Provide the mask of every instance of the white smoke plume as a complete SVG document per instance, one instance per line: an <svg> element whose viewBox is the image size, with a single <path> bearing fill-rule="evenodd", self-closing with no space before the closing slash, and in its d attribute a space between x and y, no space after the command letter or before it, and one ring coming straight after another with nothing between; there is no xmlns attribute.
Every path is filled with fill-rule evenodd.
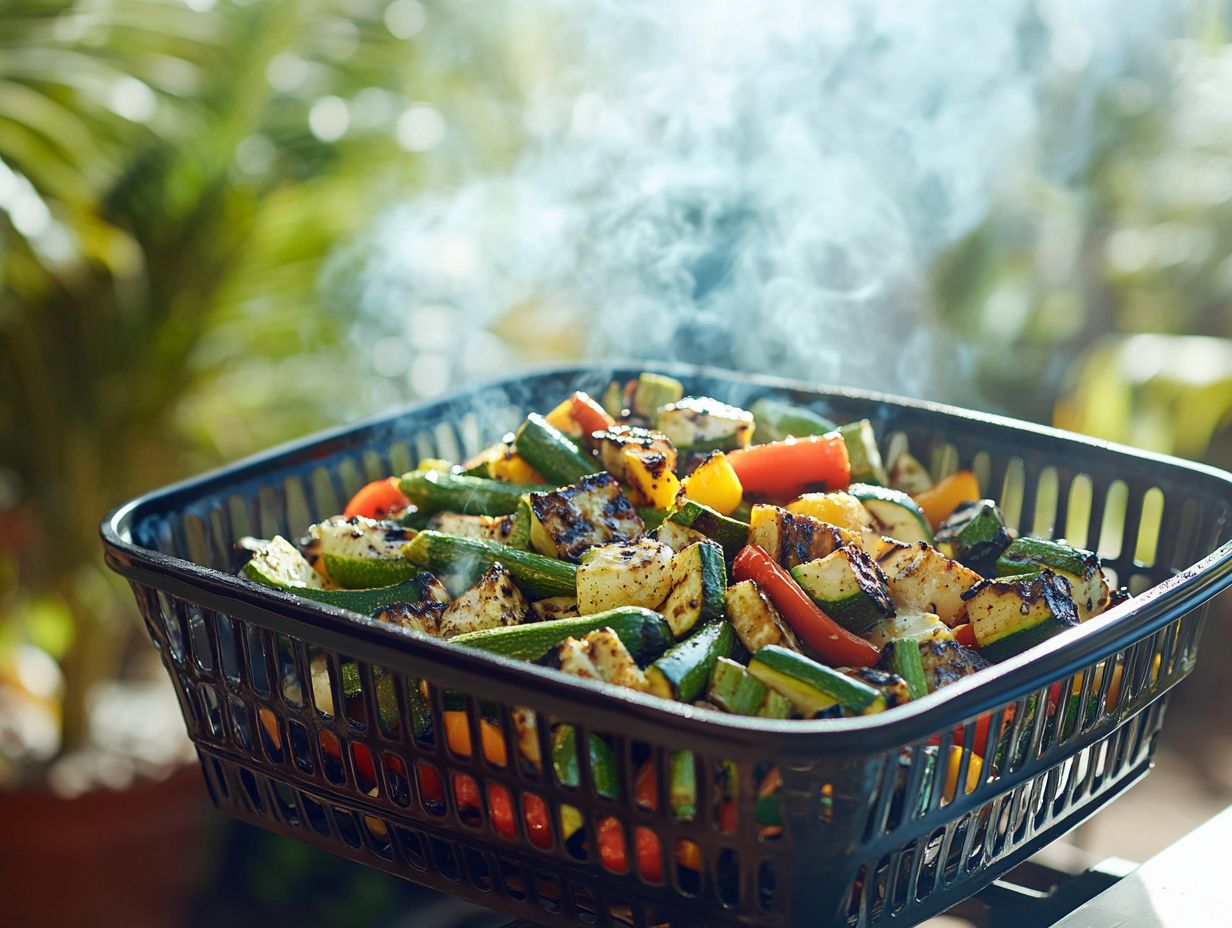
<svg viewBox="0 0 1232 928"><path fill-rule="evenodd" d="M935 255L980 222L1001 190L1041 174L1062 175L1081 166L1091 147L1091 113L1104 87L1163 48L1162 36L1179 22L1177 4L1154 0L824 0L629 0L605 2L513 0L481 3L477 16L502 16L511 37L531 35L541 56L523 115L527 144L513 167L393 207L337 265L366 320L413 350L429 351L443 387L496 370L510 361L483 326L517 305L558 306L558 319L581 319L591 356L672 358L925 395L962 360L938 343L924 278ZM412 387L422 392L428 378L411 371Z"/></svg>

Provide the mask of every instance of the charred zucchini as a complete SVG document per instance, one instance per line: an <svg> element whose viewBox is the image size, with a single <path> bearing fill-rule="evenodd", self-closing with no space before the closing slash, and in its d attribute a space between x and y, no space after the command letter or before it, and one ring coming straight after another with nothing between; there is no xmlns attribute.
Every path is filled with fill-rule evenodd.
<svg viewBox="0 0 1232 928"><path fill-rule="evenodd" d="M1072 594L1079 611L1079 620L1083 621L1105 610L1110 602L1111 589L1106 576L1103 572L1100 558L1094 553L1074 548L1063 543L1039 538L1023 537L1010 544L995 563L996 575L1002 577L1033 572L1043 568L1048 568L1066 578L1072 587Z"/></svg>
<svg viewBox="0 0 1232 928"><path fill-rule="evenodd" d="M497 480L420 469L406 474L401 478L400 487L403 494L412 501L420 512L438 512L443 511L472 515L506 515L514 512L522 495L537 490L552 489L548 486L515 484Z"/></svg>
<svg viewBox="0 0 1232 928"><path fill-rule="evenodd" d="M790 437L804 437L824 434L836 430L837 426L834 422L806 408L775 400L764 398L754 403L751 409L759 442L768 441L777 441Z"/></svg>
<svg viewBox="0 0 1232 928"><path fill-rule="evenodd" d="M961 503L939 528L937 534L938 543L948 543L952 548L956 559L986 577L996 576L996 563L1013 541L1013 536L995 502L986 499L977 501ZM1037 568L1027 567L1013 572L1020 573Z"/></svg>
<svg viewBox="0 0 1232 928"><path fill-rule="evenodd" d="M351 518L336 517L311 526L309 536L318 542L326 573L336 585L349 589L364 589L391 585L407 579L418 571L401 556L401 548L414 532L392 523L377 521L358 516Z"/></svg>
<svg viewBox="0 0 1232 928"><path fill-rule="evenodd" d="M749 543L758 545L773 559L788 568L827 556L843 545L856 543L859 537L852 533L806 515L798 515L776 506L760 504L753 506L750 515Z"/></svg>
<svg viewBox="0 0 1232 928"><path fill-rule="evenodd" d="M542 598L554 596L576 596L576 566L563 561L493 542L455 537L432 531L422 531L403 548L404 556L413 563L442 576L484 570L499 560L512 574L524 593L531 598Z"/></svg>
<svg viewBox="0 0 1232 928"><path fill-rule="evenodd" d="M894 614L894 605L887 590L885 576L873 560L859 548L844 547L823 558L791 568L791 575L801 587L829 616L849 630L859 634L866 632L883 619Z"/></svg>
<svg viewBox="0 0 1232 928"><path fill-rule="evenodd" d="M1072 597L1072 589L1067 579L1051 570L1045 569L1032 577L981 581L965 594L970 622L982 656L994 662L1013 656L1077 624L1078 612Z"/></svg>
<svg viewBox="0 0 1232 928"><path fill-rule="evenodd" d="M581 451L575 443L540 415L532 413L515 435L515 447L519 455L547 479L557 485L574 484L587 475L596 473L599 469L598 463L589 455Z"/></svg>
<svg viewBox="0 0 1232 928"><path fill-rule="evenodd" d="M840 426L838 430L847 447L851 471L851 482L856 483L865 483L883 486L887 483L888 479L871 422L866 418Z"/></svg>
<svg viewBox="0 0 1232 928"><path fill-rule="evenodd" d="M720 617L725 609L726 571L722 551L715 543L707 540L693 544L673 556L671 572L672 587L660 610L677 638L683 637L701 622Z"/></svg>
<svg viewBox="0 0 1232 928"><path fill-rule="evenodd" d="M658 409L654 419L655 429L666 435L679 451L692 453L748 447L752 438L754 425L752 413L707 397L687 397Z"/></svg>
<svg viewBox="0 0 1232 928"><path fill-rule="evenodd" d="M757 652L749 662L748 669L750 673L791 701L796 711L805 718L810 718L836 705L855 713L879 712L885 705L884 697L878 690L868 684L825 666L802 655L777 646L768 646Z"/></svg>
<svg viewBox="0 0 1232 928"><path fill-rule="evenodd" d="M746 668L734 661L721 657L716 662L712 671L706 697L709 702L727 712L739 715L772 718L789 718L792 706L789 701L748 672Z"/></svg>
<svg viewBox="0 0 1232 928"><path fill-rule="evenodd" d="M646 675L652 694L691 703L705 691L714 665L718 658L730 656L735 639L731 626L723 621L715 621L701 628L688 638L674 646L648 668Z"/></svg>
<svg viewBox="0 0 1232 928"><path fill-rule="evenodd" d="M876 486L864 483L852 483L847 492L859 499L874 520L874 533L893 538L898 541L911 543L921 541L932 544L934 539L931 528L923 510L912 498L905 493L882 486Z"/></svg>
<svg viewBox="0 0 1232 928"><path fill-rule="evenodd" d="M593 615L544 621L457 636L453 643L520 660L537 660L566 638L584 636L597 629L610 628L618 635L635 659L643 666L661 655L673 641L669 627L661 616L650 610L634 607L622 607Z"/></svg>
<svg viewBox="0 0 1232 928"><path fill-rule="evenodd" d="M667 518L671 521L686 526L718 543L724 550L727 557L733 557L748 542L750 529L748 524L730 518L700 503L686 498L679 509Z"/></svg>

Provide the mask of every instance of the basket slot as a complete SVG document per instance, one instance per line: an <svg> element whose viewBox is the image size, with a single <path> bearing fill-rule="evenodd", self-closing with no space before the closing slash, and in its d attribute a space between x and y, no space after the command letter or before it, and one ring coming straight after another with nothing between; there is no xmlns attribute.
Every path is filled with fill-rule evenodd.
<svg viewBox="0 0 1232 928"><path fill-rule="evenodd" d="M292 535L287 519L285 496L280 486L264 485L257 491L256 498L259 514L259 524L261 528L261 537L268 538L278 535L288 537Z"/></svg>
<svg viewBox="0 0 1232 928"><path fill-rule="evenodd" d="M1007 526L1015 530L1019 528L1024 507L1024 496L1026 484L1024 461L1018 457L1013 457L1006 464L999 499L999 504Z"/></svg>
<svg viewBox="0 0 1232 928"><path fill-rule="evenodd" d="M215 648L210 632L213 626L212 613L208 615L197 603L186 603L185 610L189 641L191 642L194 662L203 673L212 675L215 667Z"/></svg>
<svg viewBox="0 0 1232 928"><path fill-rule="evenodd" d="M348 455L340 458L331 473L332 481L337 498L341 501L349 501L365 482L361 464L354 456Z"/></svg>
<svg viewBox="0 0 1232 928"><path fill-rule="evenodd" d="M1150 568L1155 565L1159 547L1160 533L1164 504L1164 495L1161 489L1153 486L1146 491L1141 503L1141 514L1133 556L1133 561L1136 566Z"/></svg>
<svg viewBox="0 0 1232 928"><path fill-rule="evenodd" d="M1125 532L1125 517L1129 494L1125 480L1116 479L1110 483L1104 495L1102 510L1102 519L1096 551L1102 558L1114 562L1119 560L1123 547L1123 540Z"/></svg>
<svg viewBox="0 0 1232 928"><path fill-rule="evenodd" d="M254 753L256 749L252 731L252 724L248 708L244 703L233 696L228 696L226 700L227 712L230 718L230 729L232 737L236 744L250 754Z"/></svg>
<svg viewBox="0 0 1232 928"><path fill-rule="evenodd" d="M222 716L222 707L215 687L207 683L200 683L197 688L201 695L206 725L206 737L219 742L226 742L226 731Z"/></svg>
<svg viewBox="0 0 1232 928"><path fill-rule="evenodd" d="M405 441L396 441L391 444L387 451L387 458L389 462L389 473L393 475L401 475L412 469L412 453Z"/></svg>
<svg viewBox="0 0 1232 928"><path fill-rule="evenodd" d="M1058 517L1058 527L1062 529L1064 538L1072 545L1081 548L1087 548L1091 536L1093 496L1093 485L1091 477L1083 472L1075 475L1070 483L1067 497L1065 518Z"/></svg>
<svg viewBox="0 0 1232 928"><path fill-rule="evenodd" d="M1056 527L1060 522L1058 507L1060 503L1060 483L1057 468L1047 465L1040 472L1038 479L1035 483L1035 495L1032 524L1032 534L1045 538L1054 537Z"/></svg>
<svg viewBox="0 0 1232 928"><path fill-rule="evenodd" d="M285 512L284 521L295 538L301 536L314 521L314 509L309 499L305 481L298 474L286 477L282 485L281 500Z"/></svg>

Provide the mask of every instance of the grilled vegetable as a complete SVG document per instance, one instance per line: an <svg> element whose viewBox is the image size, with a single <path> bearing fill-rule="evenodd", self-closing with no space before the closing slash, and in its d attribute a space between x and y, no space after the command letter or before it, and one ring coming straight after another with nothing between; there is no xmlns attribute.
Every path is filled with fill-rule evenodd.
<svg viewBox="0 0 1232 928"><path fill-rule="evenodd" d="M740 505L743 495L743 489L738 477L724 453L716 450L706 457L682 482L682 492L687 499L709 507L723 516L729 515Z"/></svg>
<svg viewBox="0 0 1232 928"><path fill-rule="evenodd" d="M659 408L654 418L655 428L667 436L677 448L684 452L723 451L749 447L753 433L753 415L749 412L707 397L688 397Z"/></svg>
<svg viewBox="0 0 1232 928"><path fill-rule="evenodd" d="M600 673L591 658L586 640L569 637L561 642L542 659L545 664L566 674L584 679L601 680Z"/></svg>
<svg viewBox="0 0 1232 928"><path fill-rule="evenodd" d="M899 676L905 683L909 699L918 699L928 694L928 688L921 653L921 646L919 641L909 638L905 638L889 642L883 649L879 664Z"/></svg>
<svg viewBox="0 0 1232 928"><path fill-rule="evenodd" d="M671 570L672 589L660 608L676 638L682 638L700 622L721 616L725 606L726 574L722 551L714 542L704 541L691 545L673 556Z"/></svg>
<svg viewBox="0 0 1232 928"><path fill-rule="evenodd" d="M614 425L606 429L592 434L591 441L598 452L602 465L620 481L627 482L627 460L623 452L630 449L650 454L655 453L663 455L667 469L674 471L677 463L676 449L667 437L658 432L626 425ZM644 504L645 500L638 500L639 504Z"/></svg>
<svg viewBox="0 0 1232 928"><path fill-rule="evenodd" d="M420 512L445 512L474 515L505 515L515 512L522 495L529 492L552 488L544 485L527 485L421 469L407 473L401 479L401 491L412 501Z"/></svg>
<svg viewBox="0 0 1232 928"><path fill-rule="evenodd" d="M680 381L665 375L645 371L639 377L633 392L631 408L634 415L647 419L653 418L660 408L678 402L683 397L684 388Z"/></svg>
<svg viewBox="0 0 1232 928"><path fill-rule="evenodd" d="M404 510L410 505L410 501L400 491L397 479L393 477L370 482L360 489L349 501L343 513L344 518L362 517L379 520L392 516Z"/></svg>
<svg viewBox="0 0 1232 928"><path fill-rule="evenodd" d="M494 563L484 574L480 581L452 602L441 615L438 627L440 636L447 639L463 634L520 624L526 617L528 608L525 598L514 582L512 574L499 563Z"/></svg>
<svg viewBox="0 0 1232 928"><path fill-rule="evenodd" d="M701 628L690 637L674 646L654 662L645 672L652 694L689 703L698 698L706 689L712 669L718 658L730 656L734 641L734 635L730 624L717 620Z"/></svg>
<svg viewBox="0 0 1232 928"><path fill-rule="evenodd" d="M965 622L968 610L964 595L982 578L965 566L947 558L930 545L920 542L912 545L899 544L892 547L878 558L878 565L884 573L891 598L902 607L936 614L947 624L953 626Z"/></svg>
<svg viewBox="0 0 1232 928"><path fill-rule="evenodd" d="M392 603L374 614L374 618L387 624L394 625L408 631L433 637L440 637L439 625L440 619L446 608L445 604L428 600L416 602L401 601Z"/></svg>
<svg viewBox="0 0 1232 928"><path fill-rule="evenodd" d="M597 461L580 451L574 442L541 416L531 413L515 435L515 444L516 451L549 481L562 485L577 483L580 479L599 470Z"/></svg>
<svg viewBox="0 0 1232 928"><path fill-rule="evenodd" d="M618 634L610 626L590 631L583 639L568 637L543 658L542 662L572 675L599 680L610 684L643 692L649 691L647 678Z"/></svg>
<svg viewBox="0 0 1232 928"><path fill-rule="evenodd" d="M910 689L904 678L895 670L882 668L879 661L879 666L871 667L854 668L843 671L846 675L877 690L885 702L880 708L872 711L879 711L907 703L911 700Z"/></svg>
<svg viewBox="0 0 1232 928"><path fill-rule="evenodd" d="M772 558L788 568L827 556L842 546L855 544L859 537L836 526L821 522L808 515L799 515L775 506L759 504L753 507L750 516L749 543L756 545Z"/></svg>
<svg viewBox="0 0 1232 928"><path fill-rule="evenodd" d="M580 428L584 442L595 433L603 431L615 425L615 420L602 406L590 397L587 393L579 391L574 394L571 400L571 416Z"/></svg>
<svg viewBox="0 0 1232 928"><path fill-rule="evenodd" d="M1013 656L1078 623L1078 614L1069 581L1051 570L1045 569L1035 576L1023 579L982 580L965 594L970 620L982 656L994 662Z"/></svg>
<svg viewBox="0 0 1232 928"><path fill-rule="evenodd" d="M649 450L633 447L626 447L621 452L624 463L623 471L633 499L641 505L647 505L662 509L672 509L680 489L680 483L673 470L675 457L657 450Z"/></svg>
<svg viewBox="0 0 1232 928"><path fill-rule="evenodd" d="M601 795L611 798L619 796L619 786L616 757L609 744L599 735L591 734L588 739L588 758L592 780L595 790ZM573 726L561 724L555 727L553 734L553 769L558 780L563 786L578 787L581 781L577 752L577 735Z"/></svg>
<svg viewBox="0 0 1232 928"><path fill-rule="evenodd" d="M978 652L953 640L936 637L919 639L919 650L929 692L961 679L989 666L988 661Z"/></svg>
<svg viewBox="0 0 1232 928"><path fill-rule="evenodd" d="M312 526L309 530L310 537L318 541L324 568L332 582L347 589L363 589L394 584L412 577L418 570L401 556L401 549L413 532L399 526L357 516L349 518L337 517Z"/></svg>
<svg viewBox="0 0 1232 928"><path fill-rule="evenodd" d="M739 478L745 493L761 494L784 499L792 498L809 489L842 489L850 484L850 468L846 445L838 432L762 444L728 453L727 458Z"/></svg>
<svg viewBox="0 0 1232 928"><path fill-rule="evenodd" d="M498 561L512 573L523 593L532 598L559 596L574 596L576 592L576 567L571 564L497 543L451 536L431 531L422 531L403 548L404 556L417 566L428 569L439 575L484 570Z"/></svg>
<svg viewBox="0 0 1232 928"><path fill-rule="evenodd" d="M698 531L668 519L662 523L655 533L655 540L669 547L675 552L680 552L690 545L710 540L707 536Z"/></svg>
<svg viewBox="0 0 1232 928"><path fill-rule="evenodd" d="M348 590L326 588L322 579L295 546L280 536L276 536L263 549L254 555L241 571L242 575L257 583L343 609L370 616L395 602L414 601L417 597L417 589L413 580L377 588Z"/></svg>
<svg viewBox="0 0 1232 928"><path fill-rule="evenodd" d="M935 529L962 503L967 502L978 501L981 497L978 480L971 470L960 470L937 482L929 489L914 495L913 498L923 511L930 525Z"/></svg>
<svg viewBox="0 0 1232 928"><path fill-rule="evenodd" d="M837 430L837 425L830 420L806 408L769 399L763 399L756 402L751 409L754 419L757 437L762 441L776 441L791 437L804 437L823 434Z"/></svg>
<svg viewBox="0 0 1232 928"><path fill-rule="evenodd" d="M438 512L429 519L428 527L432 530L453 536L493 541L517 547L523 546L515 543L515 517L509 516L466 515L450 512Z"/></svg>
<svg viewBox="0 0 1232 928"><path fill-rule="evenodd" d="M577 600L571 597L552 597L539 600L531 604L531 621L546 621L563 618L571 618L580 616Z"/></svg>
<svg viewBox="0 0 1232 928"><path fill-rule="evenodd" d="M670 630L662 617L651 610L634 607L622 607L593 615L552 620L462 635L452 639L454 643L516 659L537 660L566 638L584 636L597 629L610 628L617 634L639 664L644 665L661 655L673 641Z"/></svg>
<svg viewBox="0 0 1232 928"><path fill-rule="evenodd" d="M687 498L681 505L679 509L668 517L670 521L687 526L718 543L724 550L726 556L733 557L748 541L750 529L748 524L730 518L701 503Z"/></svg>
<svg viewBox="0 0 1232 928"><path fill-rule="evenodd" d="M826 493L806 493L785 507L791 514L808 516L821 522L827 523L854 533L874 532L877 527L871 514L857 498L844 491Z"/></svg>
<svg viewBox="0 0 1232 928"><path fill-rule="evenodd" d="M751 579L731 584L726 590L726 610L728 619L741 643L749 653L754 653L766 645L775 644L799 651L799 645L794 635L758 584Z"/></svg>
<svg viewBox="0 0 1232 928"><path fill-rule="evenodd" d="M1093 553L1077 549L1059 542L1036 538L1024 537L1013 541L996 561L995 569L998 576L1009 576L1034 572L1042 568L1049 568L1067 579L1072 587L1072 594L1079 611L1079 620L1083 621L1105 610L1110 600L1111 590L1098 556Z"/></svg>
<svg viewBox="0 0 1232 928"><path fill-rule="evenodd" d="M866 641L848 631L823 612L817 606L784 569L753 543L744 548L733 562L733 575L738 580L754 580L765 592L791 628L805 643L824 659L837 665L867 666L876 662L879 652Z"/></svg>
<svg viewBox="0 0 1232 928"><path fill-rule="evenodd" d="M846 445L850 468L850 481L885 486L888 479L870 420L862 419L840 426L838 430Z"/></svg>
<svg viewBox="0 0 1232 928"><path fill-rule="evenodd" d="M755 677L744 667L737 662L721 657L716 662L711 674L707 695L708 701L726 712L739 715L773 718L789 718L792 707L790 701Z"/></svg>
<svg viewBox="0 0 1232 928"><path fill-rule="evenodd" d="M643 534L643 523L632 505L622 493L614 477L606 472L584 477L575 485L548 492L529 493L531 515L530 540L535 551L548 556L576 562L586 550L596 545L637 540Z"/></svg>
<svg viewBox="0 0 1232 928"><path fill-rule="evenodd" d="M933 533L922 509L911 497L904 493L884 487L865 484L853 484L847 491L859 500L873 518L876 533L905 542L923 541L932 544Z"/></svg>
<svg viewBox="0 0 1232 928"><path fill-rule="evenodd" d="M884 648L886 644L897 639L929 640L933 639L950 640L954 636L949 627L934 614L910 608L897 607L895 615L884 619L864 635L875 646Z"/></svg>
<svg viewBox="0 0 1232 928"><path fill-rule="evenodd" d="M751 674L788 699L799 714L808 719L836 704L856 714L880 711L884 706L884 697L877 689L838 671L833 670L802 655L776 646L768 646L757 652L749 662L748 669Z"/></svg>
<svg viewBox="0 0 1232 928"><path fill-rule="evenodd" d="M594 546L584 554L577 573L577 607L581 614L595 613L620 605L627 605L657 608L671 591L673 554L671 548L650 539L643 539L635 543Z"/></svg>
<svg viewBox="0 0 1232 928"><path fill-rule="evenodd" d="M948 543L953 548L954 556L965 565L985 576L996 576L996 563L1013 541L1013 534L1008 528L998 507L994 501L985 499L960 504L938 529L937 538L939 543ZM1011 571L1017 573L1033 570L1035 566L1024 566Z"/></svg>
<svg viewBox="0 0 1232 928"><path fill-rule="evenodd" d="M792 568L791 576L824 612L845 628L858 634L866 632L884 618L894 614L894 605L887 590L885 577L875 562L859 548L842 547L825 557Z"/></svg>
<svg viewBox="0 0 1232 928"><path fill-rule="evenodd" d="M929 471L916 457L904 450L897 455L887 471L888 481L887 485L892 488L912 495L923 492L931 488L933 484Z"/></svg>

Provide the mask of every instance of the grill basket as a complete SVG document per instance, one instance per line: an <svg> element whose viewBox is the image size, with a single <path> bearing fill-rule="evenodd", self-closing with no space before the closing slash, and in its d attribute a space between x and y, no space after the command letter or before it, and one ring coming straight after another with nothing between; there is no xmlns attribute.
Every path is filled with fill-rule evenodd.
<svg viewBox="0 0 1232 928"><path fill-rule="evenodd" d="M599 392L611 379L635 376L641 366L622 369L562 368L485 385L291 445L129 502L101 526L108 564L130 581L148 630L171 677L213 801L229 815L474 902L549 926L912 925L965 898L1094 813L1147 773L1171 688L1192 670L1208 601L1232 581L1232 476L1209 468L1123 449L1008 420L882 396L696 368L656 367L683 380L688 390L742 405L769 394L814 408L838 421L869 417L887 448L905 444L938 475L972 466L1015 528L1096 549L1137 598L1020 656L886 715L830 721L780 722L714 715L635 694L615 697L598 685L428 640L251 584L235 576L234 540L243 534L299 536L311 522L336 513L363 482L407 469L424 456L460 460L576 388ZM599 824L622 831L629 851L626 872L612 872L591 846L527 831L516 813L512 838L492 825L512 807L545 801L555 824L564 806L594 835ZM518 760L514 710L534 713L541 755L550 757L550 728L561 721L575 726L580 785L570 787ZM668 767L680 751L691 752L699 797L694 815L676 817L667 798ZM781 834L760 832L753 819L758 779L773 764L781 773ZM591 733L606 736L617 759L618 796L596 792L586 747ZM416 738L405 694L420 679L429 683L432 729ZM633 852L642 828L658 834L662 880L650 881ZM654 763L659 802L649 810L633 800L634 777L647 757ZM464 711L474 751L443 736L446 701ZM1045 712L1050 695L1073 693L1076 711ZM735 785L736 820L720 815L721 795ZM960 765L952 793L943 774L952 757Z"/></svg>

